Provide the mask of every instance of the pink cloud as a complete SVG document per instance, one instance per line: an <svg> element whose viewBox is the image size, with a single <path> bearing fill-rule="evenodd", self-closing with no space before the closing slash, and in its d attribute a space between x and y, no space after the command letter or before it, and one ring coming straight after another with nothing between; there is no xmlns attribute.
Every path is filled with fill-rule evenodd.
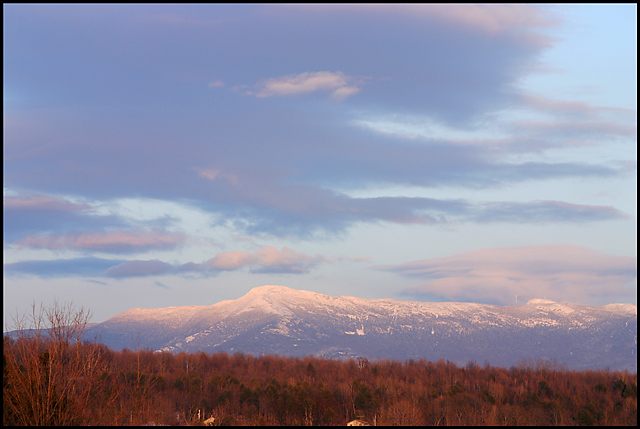
<svg viewBox="0 0 640 429"><path fill-rule="evenodd" d="M246 251L227 251L219 254L207 261L206 264L211 268L215 270L235 270L250 265L255 264L257 260L256 256Z"/></svg>
<svg viewBox="0 0 640 429"><path fill-rule="evenodd" d="M286 97L310 94L316 92L329 92L332 99L342 100L360 91L355 78L347 76L340 72L335 73L326 71L319 72L307 72L295 75L291 75L268 79L262 81L258 84L262 88L255 96L260 98L276 96Z"/></svg>
<svg viewBox="0 0 640 429"><path fill-rule="evenodd" d="M454 25L462 26L492 35L525 31L535 29L544 29L558 26L561 22L557 17L541 8L534 5L512 4L408 4L344 4L288 5L292 7L308 9L315 11L338 11L351 9L363 12L367 12L402 15L417 19L422 19L444 21ZM547 37L539 36L539 41L549 41Z"/></svg>
<svg viewBox="0 0 640 429"><path fill-rule="evenodd" d="M220 178L223 178L232 183L237 185L239 183L239 179L237 175L232 173L226 173L219 169L213 168L206 169L202 168L193 168L198 172L198 176L209 180L214 181Z"/></svg>
<svg viewBox="0 0 640 429"><path fill-rule="evenodd" d="M545 298L563 302L591 304L606 296L614 296L624 299L632 298L637 282L637 258L602 254L586 247L564 244L538 245L479 249L442 258L437 258L390 266L382 266L376 268L399 273L406 277L424 279L424 282L406 291L411 294L424 294L452 300L470 300L498 302L504 304L513 304L516 295L522 300L537 298Z"/></svg>
<svg viewBox="0 0 640 429"><path fill-rule="evenodd" d="M170 249L184 243L185 235L154 230L155 231L138 231L134 232L122 231L114 231L103 233L74 233L63 235L31 235L15 242L16 246L45 249L66 249L87 250L114 253L124 253L142 251L154 249L159 250Z"/></svg>
<svg viewBox="0 0 640 429"><path fill-rule="evenodd" d="M632 109L609 107L595 106L589 103L581 101L558 100L524 93L521 97L523 102L528 106L534 108L547 112L554 113L578 114L586 116L596 115L602 113L614 113L624 115L636 116L638 110Z"/></svg>
<svg viewBox="0 0 640 429"><path fill-rule="evenodd" d="M456 5L433 4L423 7L424 13L448 20L460 23L469 27L476 28L488 34L495 34L504 33L525 28L548 28L556 26L559 22L541 8L531 5L513 4L509 5L501 4L474 4ZM416 13L421 9L414 5Z"/></svg>
<svg viewBox="0 0 640 429"><path fill-rule="evenodd" d="M525 94L520 97L525 107L546 115L547 119L537 120L526 120L514 121L512 124L515 130L527 133L547 142L555 141L563 146L601 145L603 136L609 137L614 136L637 139L637 126L636 122L637 110L593 105L582 101L559 100Z"/></svg>
<svg viewBox="0 0 640 429"><path fill-rule="evenodd" d="M306 272L311 268L325 261L325 258L319 255L311 256L298 252L284 246L280 252L275 247L266 246L254 252L236 251L222 252L204 263L205 265L214 270L229 271L248 267L255 272L274 272L291 273Z"/></svg>
<svg viewBox="0 0 640 429"><path fill-rule="evenodd" d="M223 252L202 263L171 264L157 260L139 260L125 261L111 267L105 272L105 276L119 278L141 276L148 276L173 274L177 275L189 273L214 274L221 271L233 271L248 268L251 273L266 273L293 274L306 273L312 268L324 262L333 262L320 255L310 256L285 247L280 250L270 246L266 246L254 252L240 251L233 251Z"/></svg>
<svg viewBox="0 0 640 429"><path fill-rule="evenodd" d="M359 92L361 90L357 87L353 86L343 86L334 90L331 94L331 98L335 100L340 101L345 99Z"/></svg>

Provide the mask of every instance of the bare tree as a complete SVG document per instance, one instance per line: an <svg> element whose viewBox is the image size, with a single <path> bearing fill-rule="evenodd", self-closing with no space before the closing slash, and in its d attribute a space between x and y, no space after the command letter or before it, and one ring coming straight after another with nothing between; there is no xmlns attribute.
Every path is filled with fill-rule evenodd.
<svg viewBox="0 0 640 429"><path fill-rule="evenodd" d="M72 303L64 304L54 303L49 307L32 305L31 313L13 317L15 332L13 338L3 338L3 425L65 425L97 423L101 417L100 412L89 407L99 381L98 374L102 370L103 350L96 342L83 341L91 313L83 308L76 309ZM114 402L107 399L107 404Z"/></svg>
<svg viewBox="0 0 640 429"><path fill-rule="evenodd" d="M420 426L424 425L421 411L418 405L413 400L406 398L402 398L390 406L386 411L382 423L386 425L397 426Z"/></svg>

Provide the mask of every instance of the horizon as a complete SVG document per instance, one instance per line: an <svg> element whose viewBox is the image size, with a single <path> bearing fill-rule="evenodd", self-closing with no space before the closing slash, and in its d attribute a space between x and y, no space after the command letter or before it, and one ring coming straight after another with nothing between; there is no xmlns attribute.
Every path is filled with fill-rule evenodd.
<svg viewBox="0 0 640 429"><path fill-rule="evenodd" d="M4 4L3 281L4 331L10 314L28 312L33 302L72 301L103 321L131 308L166 308L237 299L259 285L281 284L327 295L428 302L471 302L494 305L512 305L538 298L581 305L637 304L637 5L316 5L222 4L36 5Z"/></svg>
<svg viewBox="0 0 640 429"><path fill-rule="evenodd" d="M586 306L590 305L564 302L558 302L544 298L532 298L525 302L509 304L491 304L461 301L419 301L406 299L386 298L363 298L351 295L336 295L322 294L338 298L343 297L350 297L368 300L391 300L401 302L413 302L439 304L455 304L459 303L509 307L516 307L539 303ZM210 307L225 302L237 301L257 289L272 287L280 287L297 291L319 293L311 291L303 290L281 285L263 285L261 286L256 286L237 298L226 299L210 304L176 306L156 307L133 307L112 315L103 320L98 322L89 320L87 323L87 327L103 323L114 317L126 312L139 309L144 310L165 309L169 308L192 307ZM637 304L631 303L610 303L597 306L600 307L615 305L634 305L637 309ZM3 333L15 332L15 329L7 330L11 327L5 324ZM92 309L85 309L91 311Z"/></svg>
<svg viewBox="0 0 640 429"><path fill-rule="evenodd" d="M635 337L637 333L637 306L633 304L609 304L605 306L588 306L559 303L544 299L535 299L517 306L443 302L433 303L390 300L370 300L349 296L335 297L273 285L264 285L239 298L209 305L160 308L137 308L128 310L102 322L86 324L85 337L92 338L114 350L131 347L154 351L215 353L219 351L258 354L273 353L300 357L309 356L336 358L361 356L366 358L448 360L457 362L486 361L498 366L508 366L522 359L538 359L555 360L574 368L603 368L607 366L632 369L637 367ZM4 333L12 338L20 335L23 329ZM71 314L76 311L65 305L63 310ZM28 325L22 325L28 335L32 331Z"/></svg>
<svg viewBox="0 0 640 429"><path fill-rule="evenodd" d="M491 304L463 301L419 301L406 299L388 298L366 298L350 295L336 295L322 294L338 298L343 297L351 297L368 300L390 300L402 302L414 302L440 304L456 304L460 303L509 307L516 307L539 303L559 304L585 306L592 306L590 305L564 302L559 302L543 298L531 298L526 302L510 304ZM109 317L101 322L92 322L92 324L98 324L106 321L113 317L128 311L137 309L148 310L185 307L210 307L224 302L237 301L256 289L263 288L271 286L284 287L291 290L319 293L311 291L296 289L288 286L276 285L264 285L262 286L256 286L244 294L234 299L227 299L210 304L160 307L134 307ZM610 304L597 305L597 307L601 307L613 305L632 305L637 307L636 303L608 303Z"/></svg>
<svg viewBox="0 0 640 429"><path fill-rule="evenodd" d="M525 302L509 304L490 304L465 301L419 301L406 299L386 298L366 298L350 295L333 295L318 293L320 294L338 298L342 297L349 298L355 298L367 300L389 300L401 302L409 302L439 304L473 304L494 306L503 307L516 307L534 304L555 304L585 306L592 306L590 305L566 302L559 302L544 298L532 298ZM114 317L126 312L133 310L151 310L187 307L211 307L221 303L237 301L246 296L257 289L273 287L284 288L296 291L316 293L316 292L293 288L288 286L278 285L264 285L257 286L240 296L236 298L222 300L211 304L157 307L133 307L116 314L110 316L106 319L99 322L90 321L87 325L95 325L105 322ZM593 307L602 307L614 305L631 305L637 307L637 304L631 303L610 303L608 304L598 305ZM7 331L5 326L5 333L13 331Z"/></svg>

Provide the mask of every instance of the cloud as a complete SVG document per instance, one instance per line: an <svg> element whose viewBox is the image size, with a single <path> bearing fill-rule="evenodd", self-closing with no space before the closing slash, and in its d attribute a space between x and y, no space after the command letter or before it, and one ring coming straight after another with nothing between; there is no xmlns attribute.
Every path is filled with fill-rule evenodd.
<svg viewBox="0 0 640 429"><path fill-rule="evenodd" d="M100 277L104 276L105 271L112 267L125 262L122 260L105 259L92 257L85 257L81 258L27 261L4 264L4 273L9 276L24 275L34 275L47 278L54 277L67 277L71 276L94 277Z"/></svg>
<svg viewBox="0 0 640 429"><path fill-rule="evenodd" d="M589 222L629 218L629 216L610 206L580 205L557 201L536 201L527 203L497 202L480 204L476 213L473 217L475 221L482 223L505 222L532 223L561 222Z"/></svg>
<svg viewBox="0 0 640 429"><path fill-rule="evenodd" d="M610 206L572 204L558 201L507 202L475 202L463 199L437 199L418 197L392 197L352 198L341 195L317 195L309 193L296 199L287 200L287 207L276 206L271 210L262 209L260 213L253 215L249 212L245 213L246 224L237 225L254 234L267 233L282 236L310 237L319 232L339 233L354 224L364 222L386 222L398 224L421 224L428 225L470 223L511 223L522 224L599 222L608 220L627 219L627 215ZM299 206L289 203L294 200Z"/></svg>
<svg viewBox="0 0 640 429"><path fill-rule="evenodd" d="M24 247L44 249L68 249L86 251L92 251L112 253L128 253L152 250L164 250L176 248L187 240L183 234L165 232L160 230L144 231L121 231L85 233L73 233L62 235L30 235L13 243L19 247Z"/></svg>
<svg viewBox="0 0 640 429"><path fill-rule="evenodd" d="M259 98L272 97L274 96L287 97L311 94L315 92L329 92L332 99L342 100L359 92L358 86L354 84L358 79L346 76L340 72L334 72L323 71L319 72L307 72L295 75L282 76L282 77L263 80L258 84L261 88L259 92L254 95Z"/></svg>
<svg viewBox="0 0 640 429"><path fill-rule="evenodd" d="M434 224L454 222L555 222L594 221L625 218L623 214L613 207L583 206L560 201L519 203L501 201L476 203L460 199L405 198L401 197L354 198L332 190L332 186L347 183L381 183L434 187L447 185L477 188L558 177L610 177L618 175L616 168L568 163L530 163L514 164L491 162L482 153L482 148L440 144L421 147L398 144L394 147L383 137L367 141L368 148L344 141L342 149L343 156L328 158L329 148L307 147L308 155L298 153L296 148L282 149L289 153L288 159L298 159L297 165L304 167L292 174L272 164L278 162L272 153L232 147L227 152L249 153L247 166L235 160L236 155L223 167L185 167L186 176L175 174L173 182L184 184L176 187L170 182L165 188L152 183L148 196L161 199L187 198L199 208L220 214L238 228L247 232L280 236L312 237L317 234L342 233L356 223L384 221L399 224ZM18 245L36 248L72 248L115 253L174 248L184 243L185 238L177 234L134 230L121 218L110 216L98 216L84 206L71 210L5 209L5 238ZM151 164L137 171L137 178L127 177L128 171L123 171L121 191L126 193L132 182L145 188L145 168L151 168ZM148 175L154 183L159 176L149 169ZM264 164L252 165L250 159L264 159Z"/></svg>
<svg viewBox="0 0 640 429"><path fill-rule="evenodd" d="M568 111L572 121L592 107L523 96L515 88L548 46L527 40L555 23L553 16L540 6L454 6L308 7L304 6L195 7L183 20L180 7L158 5L155 21L143 13L117 11L99 19L127 21L105 36L86 30L97 27L97 15L70 14L74 7L62 6L39 19L26 9L12 8L6 31L12 38L5 43L6 85L31 95L19 109L8 107L5 131L3 176L7 187L102 201L131 197L187 202L210 212L244 232L303 237L340 233L359 222L433 223L498 219L506 221L569 221L579 212L591 220L616 218L620 213L570 207L561 210L538 202L519 205L498 201L484 203L441 201L426 199L353 199L343 193L383 185L437 189L484 189L553 178L619 178L624 171L596 160L558 162L551 156L539 162L514 162L510 155L567 143L588 133L600 138L605 130L603 118L590 130L559 122L534 138L540 127L532 121L511 127L505 139L463 145L440 138L425 138L418 142L353 126L353 119L374 115L416 115L452 129L466 129L493 119L497 111L527 106L537 112ZM89 209L20 212L5 206L5 236L9 242L31 236L66 236L131 228L122 218L94 216ZM207 91L205 85L223 83L228 88L259 82L254 94L267 100L239 96L235 91ZM200 77L197 83L176 82L167 86L166 77L188 72ZM188 24L185 20L216 21L215 25L182 25L179 32L167 32L168 22ZM317 94L343 100L339 105L308 102ZM120 46L116 49L86 50L93 46ZM629 129L609 129L628 137ZM28 28L40 29L36 38ZM535 210L547 208L544 216Z"/></svg>
<svg viewBox="0 0 640 429"><path fill-rule="evenodd" d="M425 12L446 19L463 23L469 26L477 28L489 34L510 33L517 31L530 31L534 29L549 28L557 26L559 22L558 18L542 9L528 5L499 5L495 4L475 5L465 5L461 7L457 5L434 5L425 6Z"/></svg>
<svg viewBox="0 0 640 429"><path fill-rule="evenodd" d="M201 263L190 262L179 264L168 263L157 259L151 260L116 260L91 257L86 258L60 259L45 261L29 261L4 264L4 270L7 275L31 274L42 277L79 276L121 278L190 274L215 275L224 271L233 271L246 269L255 274L299 274L306 273L320 264L334 262L321 255L310 256L284 246L280 251L269 245L253 252L241 251L231 251L219 253L212 258Z"/></svg>
<svg viewBox="0 0 640 429"><path fill-rule="evenodd" d="M325 261L325 258L320 255L310 256L297 252L284 246L280 252L275 248L270 246L266 246L257 251L253 252L238 251L224 252L219 254L204 263L210 269L214 271L227 271L236 270L247 267L253 272L258 273L302 273L307 272L312 268Z"/></svg>
<svg viewBox="0 0 640 429"><path fill-rule="evenodd" d="M377 269L397 273L405 277L423 280L423 282L402 292L410 295L458 301L469 301L514 304L516 294L520 303L532 298L545 298L561 302L588 304L607 304L603 300L612 298L627 301L633 297L637 287L637 258L608 255L580 246L565 244L538 245L479 249L446 257L418 261L395 265L378 266Z"/></svg>
<svg viewBox="0 0 640 429"><path fill-rule="evenodd" d="M90 210L92 207L86 204L76 204L62 198L57 198L41 195L35 195L37 196L23 197L3 197L3 210L48 210L65 211Z"/></svg>
<svg viewBox="0 0 640 429"><path fill-rule="evenodd" d="M529 94L522 94L520 107L533 113L532 117L515 120L504 124L513 134L522 136L534 144L519 146L529 151L540 152L546 149L564 147L587 146L604 146L616 141L625 142L631 142L637 140L637 110L595 105L582 101L553 99Z"/></svg>
<svg viewBox="0 0 640 429"><path fill-rule="evenodd" d="M194 168L194 170L198 172L198 176L212 181L216 180L219 178L223 178L233 184L238 184L239 179L237 175L232 173L225 173L219 169L211 168L206 169L204 168Z"/></svg>
<svg viewBox="0 0 640 429"><path fill-rule="evenodd" d="M618 122L592 119L590 120L561 120L539 121L526 120L514 122L513 126L524 132L530 133L541 137L552 138L559 141L571 143L578 139L588 139L595 143L598 139L616 137L633 138L637 137L637 126L634 124L629 124Z"/></svg>
<svg viewBox="0 0 640 429"><path fill-rule="evenodd" d="M174 267L170 264L157 260L133 260L131 261L127 261L107 269L104 275L107 277L117 278L136 277L163 275L174 272Z"/></svg>
<svg viewBox="0 0 640 429"><path fill-rule="evenodd" d="M231 87L249 84L271 76L273 80L301 76L291 72L304 71L309 74L326 73L319 84L331 85L351 76L372 76L386 83L367 93L363 106L374 104L438 112L438 116L461 119L489 104L510 99L506 87L549 46L550 38L541 32L557 24L558 17L543 7L528 5L405 5L333 7L258 5L241 8L224 6L178 9L172 5L156 5L157 13L150 16L145 8L136 6L102 15L82 13L70 6L62 6L54 11L47 9L47 19L38 18L38 10L11 10L6 32L19 43L6 43L5 52L7 60L41 51L47 40L66 40L68 45L59 45L34 59L50 64L46 79L40 72L17 61L4 61L14 66L5 69L5 80L42 89L40 101L54 95L57 102L81 103L90 98L104 104L131 102L152 102L201 101L190 93L177 91L162 81L168 75L188 71L208 84L215 69L215 79ZM91 31L92 25L120 22L127 18L126 25L115 26L106 38ZM33 37L25 30L36 23L42 37ZM66 92L55 92L49 83L55 80ZM313 84L293 81L294 91ZM106 48L99 54L86 48L93 45ZM170 24L182 24L179 32L167 30ZM359 84L347 81L343 88L359 88ZM55 58L73 67L61 67ZM83 52L81 58L72 53Z"/></svg>
<svg viewBox="0 0 640 429"><path fill-rule="evenodd" d="M306 4L293 4L288 7L307 9L316 13L324 11L329 11L335 13L348 10L362 14L367 13L373 13L389 15L402 15L412 19L442 22L458 27L462 26L476 30L486 34L494 35L532 32L537 29L545 29L557 26L561 23L557 17L541 8L532 5L482 4L468 4L462 5L444 4Z"/></svg>
<svg viewBox="0 0 640 429"><path fill-rule="evenodd" d="M531 94L522 94L521 98L524 106L555 115L572 116L576 117L591 118L607 114L614 114L632 119L638 112L634 109L630 109L595 106L590 103L582 101L553 99Z"/></svg>
<svg viewBox="0 0 640 429"><path fill-rule="evenodd" d="M109 286L109 283L93 279L85 279L86 282L96 284L103 286Z"/></svg>
<svg viewBox="0 0 640 429"><path fill-rule="evenodd" d="M209 267L215 270L225 271L235 270L254 263L256 262L257 256L245 251L231 251L227 252L224 252L216 256L205 263Z"/></svg>
<svg viewBox="0 0 640 429"><path fill-rule="evenodd" d="M155 281L154 284L156 286L167 289L171 289L171 288L163 283L159 282L160 281Z"/></svg>
<svg viewBox="0 0 640 429"><path fill-rule="evenodd" d="M86 229L90 230L119 227L125 226L126 222L117 216L97 214L92 205L75 203L61 197L54 197L43 195L29 196L3 197L3 231L5 240L12 241L34 234L40 234L44 232Z"/></svg>

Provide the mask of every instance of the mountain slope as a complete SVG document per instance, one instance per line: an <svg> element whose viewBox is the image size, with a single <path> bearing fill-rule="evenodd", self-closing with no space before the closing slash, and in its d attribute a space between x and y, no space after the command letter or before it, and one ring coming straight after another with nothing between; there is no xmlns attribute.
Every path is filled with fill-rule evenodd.
<svg viewBox="0 0 640 429"><path fill-rule="evenodd" d="M513 307L468 303L437 303L398 301L389 299L372 300L346 296L336 297L279 286L263 286L254 289L239 299L220 302L214 305L129 310L91 328L89 334L97 334L105 344L116 349L137 347L171 351L242 352L258 355L272 353L297 356L353 357L438 360L442 358L461 364L474 360L481 364L486 361L493 365L512 366L522 359L554 359L572 369L594 368L629 369L635 371L637 367L637 306L632 304L615 304L599 307L562 304L547 300L531 300L525 305Z"/></svg>

